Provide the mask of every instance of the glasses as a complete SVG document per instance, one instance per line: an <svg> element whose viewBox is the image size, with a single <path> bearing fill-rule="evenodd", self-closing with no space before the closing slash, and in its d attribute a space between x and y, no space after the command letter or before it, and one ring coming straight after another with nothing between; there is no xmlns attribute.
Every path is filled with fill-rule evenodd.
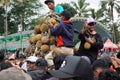
<svg viewBox="0 0 120 80"><path fill-rule="evenodd" d="M90 23L87 25L92 26L96 25L94 24L96 23Z"/></svg>

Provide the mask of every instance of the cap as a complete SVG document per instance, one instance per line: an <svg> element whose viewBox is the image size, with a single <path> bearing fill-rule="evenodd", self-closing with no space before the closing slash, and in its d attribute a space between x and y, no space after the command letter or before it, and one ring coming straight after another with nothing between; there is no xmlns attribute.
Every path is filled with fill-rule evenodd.
<svg viewBox="0 0 120 80"><path fill-rule="evenodd" d="M63 62L61 66L62 67L58 69L60 70L55 70L47 71L53 76L59 78L66 78L79 77L83 79L84 77L84 79L88 79L89 77L89 80L92 80L93 76L93 74L91 66L89 63L90 62L88 62L84 59L82 57L74 56L67 56Z"/></svg>
<svg viewBox="0 0 120 80"><path fill-rule="evenodd" d="M86 24L95 23L97 22L92 18L88 18L86 22L88 23Z"/></svg>
<svg viewBox="0 0 120 80"><path fill-rule="evenodd" d="M27 74L20 71L14 67L12 67L1 71L0 74L0 80L32 80L32 78Z"/></svg>
<svg viewBox="0 0 120 80"><path fill-rule="evenodd" d="M50 2L54 3L54 0L47 0L43 3L48 4L46 3Z"/></svg>
<svg viewBox="0 0 120 80"><path fill-rule="evenodd" d="M27 58L26 61L35 62L37 61L38 57L34 56L31 56Z"/></svg>
<svg viewBox="0 0 120 80"><path fill-rule="evenodd" d="M47 61L43 58L39 58L36 62L36 66L38 67L43 66L48 66L48 65Z"/></svg>
<svg viewBox="0 0 120 80"><path fill-rule="evenodd" d="M64 16L68 21L71 17L71 13L67 10L65 10L59 15Z"/></svg>

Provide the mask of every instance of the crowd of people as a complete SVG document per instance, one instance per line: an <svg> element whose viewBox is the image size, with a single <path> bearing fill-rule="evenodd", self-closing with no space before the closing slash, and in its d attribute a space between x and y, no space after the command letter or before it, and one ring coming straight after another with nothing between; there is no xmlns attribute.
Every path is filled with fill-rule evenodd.
<svg viewBox="0 0 120 80"><path fill-rule="evenodd" d="M103 43L102 38L99 33L98 34L95 30L96 21L92 18L89 18L84 22L83 27L80 31L78 38L81 42L77 51L74 48L74 26L70 20L72 14L68 11L63 9L61 5L55 6L54 0L46 0L45 3L48 7L50 10L50 14L56 13L55 14L61 17L58 25L54 28L52 23L49 23L50 33L51 36L55 36L57 40L56 45L57 49L60 51L53 56L53 51L48 52L45 56L40 57L33 55L27 55L27 53L23 53L21 54L20 55L19 50L14 53L4 54L4 52L0 51L0 80L120 80L120 53L115 53L114 56L109 55L109 53L99 53L100 50L103 49Z"/></svg>

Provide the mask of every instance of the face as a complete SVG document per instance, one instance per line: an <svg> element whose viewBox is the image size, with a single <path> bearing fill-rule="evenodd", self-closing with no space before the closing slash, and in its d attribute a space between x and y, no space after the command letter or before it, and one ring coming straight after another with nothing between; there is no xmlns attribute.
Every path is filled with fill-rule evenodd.
<svg viewBox="0 0 120 80"><path fill-rule="evenodd" d="M96 68L98 69L94 70L94 75L96 79L97 80L98 80L98 77L101 71L102 73L103 69L101 68Z"/></svg>
<svg viewBox="0 0 120 80"><path fill-rule="evenodd" d="M35 63L33 62L27 61L27 66L28 70L32 70L35 69Z"/></svg>
<svg viewBox="0 0 120 80"><path fill-rule="evenodd" d="M60 17L62 18L60 19L65 20L65 17L63 16Z"/></svg>
<svg viewBox="0 0 120 80"><path fill-rule="evenodd" d="M49 2L48 1L47 5L49 9L54 10L55 5L53 4L55 3Z"/></svg>
<svg viewBox="0 0 120 80"><path fill-rule="evenodd" d="M88 26L89 31L94 31L95 23L89 23Z"/></svg>

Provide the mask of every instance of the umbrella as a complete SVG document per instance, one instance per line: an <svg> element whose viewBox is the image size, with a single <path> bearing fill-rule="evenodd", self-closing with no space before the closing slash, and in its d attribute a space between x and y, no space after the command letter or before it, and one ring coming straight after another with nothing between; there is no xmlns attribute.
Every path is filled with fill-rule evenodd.
<svg viewBox="0 0 120 80"><path fill-rule="evenodd" d="M75 27L74 31L78 34L76 35L75 33L75 39L74 37L75 40L78 39L78 35L81 30L83 26L84 21L88 18L80 17L74 17L72 18L71 19L71 20L73 24ZM95 30L102 36L102 39L112 38L111 34L110 33L107 28L107 26L106 26L101 23L97 21L96 24Z"/></svg>
<svg viewBox="0 0 120 80"><path fill-rule="evenodd" d="M104 44L104 49L107 50L109 49L116 50L118 49L117 45L116 45L108 38Z"/></svg>

